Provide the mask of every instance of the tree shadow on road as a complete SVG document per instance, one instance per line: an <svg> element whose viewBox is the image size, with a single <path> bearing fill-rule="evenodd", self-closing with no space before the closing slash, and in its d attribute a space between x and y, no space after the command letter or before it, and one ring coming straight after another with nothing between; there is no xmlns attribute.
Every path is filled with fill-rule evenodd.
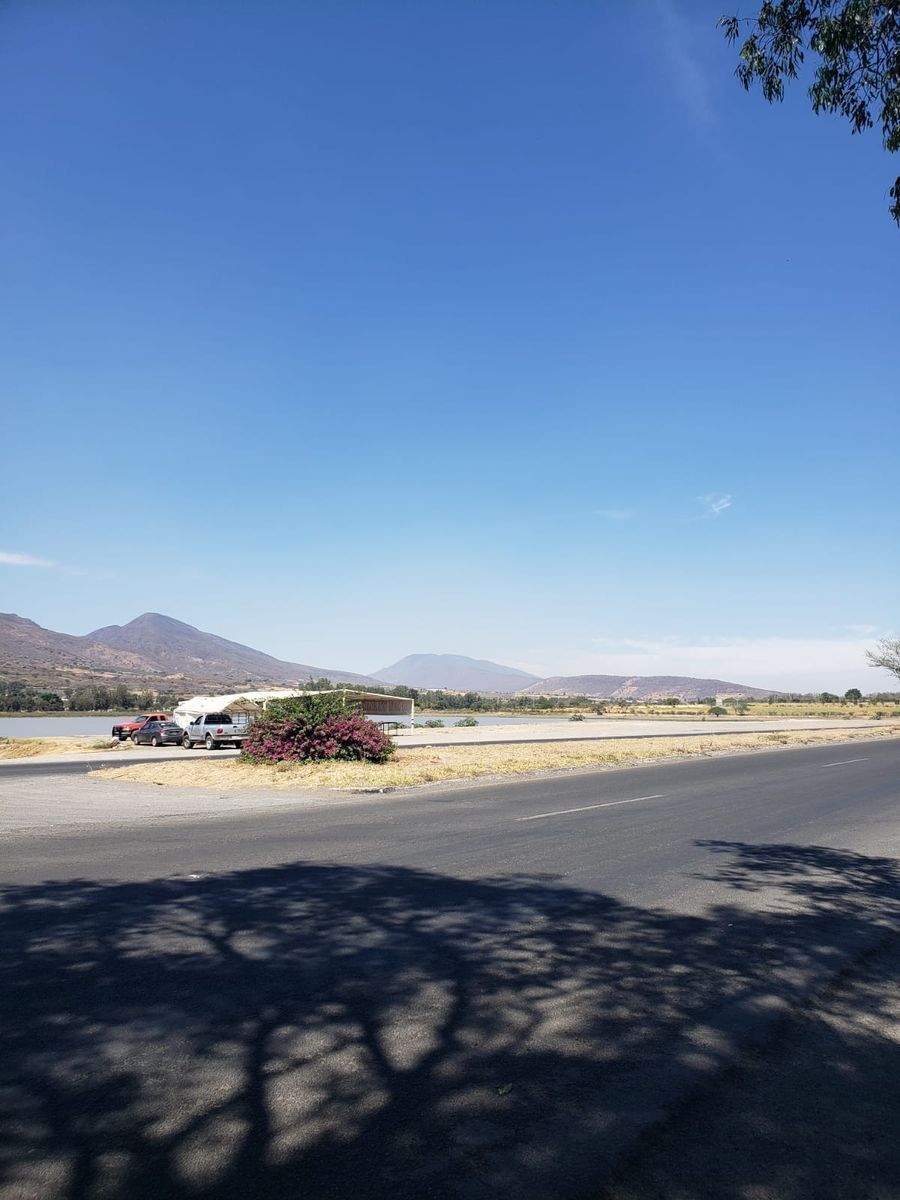
<svg viewBox="0 0 900 1200"><path fill-rule="evenodd" d="M857 957L774 1029L768 1042L752 1047L708 1089L698 1089L668 1121L646 1132L616 1172L616 1177L602 1193L604 1200L766 1200L807 1200L836 1197L846 1200L892 1200L900 1194L900 1155L895 1134L900 1117L900 940L896 935L895 862L816 847L756 846L710 842L713 851L735 856L716 876L750 894L776 883L782 893L813 906L820 915L833 914L853 920L860 897L868 894L882 910L871 910L875 936Z"/></svg>
<svg viewBox="0 0 900 1200"><path fill-rule="evenodd" d="M79 881L3 889L0 994L3 1072L0 1195L6 1200L281 1200L285 1197L485 1197L513 1188L518 1199L591 1195L649 1126L658 1125L706 1086L788 1004L829 979L848 953L859 953L895 926L900 912L900 872L895 862L827 848L711 843L710 885L720 900L701 917L639 908L541 876L466 880L395 867L300 863L214 876L126 884Z"/></svg>

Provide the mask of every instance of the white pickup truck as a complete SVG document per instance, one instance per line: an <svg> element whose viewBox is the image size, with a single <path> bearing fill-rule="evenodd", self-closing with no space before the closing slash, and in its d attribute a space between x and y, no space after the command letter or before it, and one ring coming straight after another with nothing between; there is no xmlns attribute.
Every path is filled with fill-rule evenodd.
<svg viewBox="0 0 900 1200"><path fill-rule="evenodd" d="M244 722L236 726L228 713L212 713L202 715L185 727L181 745L186 749L191 749L202 743L209 750L217 749L224 745L231 745L240 749L248 727Z"/></svg>

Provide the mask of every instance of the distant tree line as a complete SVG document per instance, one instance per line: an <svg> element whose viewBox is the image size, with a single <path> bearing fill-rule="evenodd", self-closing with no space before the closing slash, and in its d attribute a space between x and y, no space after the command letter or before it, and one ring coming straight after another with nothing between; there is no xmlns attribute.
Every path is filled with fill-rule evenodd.
<svg viewBox="0 0 900 1200"><path fill-rule="evenodd" d="M608 706L624 709L637 705L644 706L676 707L682 704L694 703L706 706L726 706L741 714L746 713L754 703L774 704L792 702L832 704L856 704L864 702L900 702L900 693L879 692L865 697L859 688L850 688L841 696L830 692L770 694L767 698L724 697L719 700L713 696L684 699L680 697L658 697L647 699L628 697L602 700L582 694L569 696L513 695L486 695L472 691L464 692L409 687L405 685L388 686L367 684L361 687L363 691L413 699L420 708L433 711L458 711L485 712L496 711L527 712L574 708L588 708L605 711ZM347 686L322 677L303 683L306 690L324 690Z"/></svg>
<svg viewBox="0 0 900 1200"><path fill-rule="evenodd" d="M440 689L428 689L414 688L403 685L388 687L377 685L366 685L361 690L376 693L413 699L418 706L429 711L448 711L489 712L500 710L517 712L546 711L575 707L589 707L597 702L584 695L564 697L527 695L523 696L505 696L486 695L472 691L456 692ZM328 687L341 686L325 682ZM314 681L317 687L324 681Z"/></svg>
<svg viewBox="0 0 900 1200"><path fill-rule="evenodd" d="M113 685L108 687L104 685L88 684L74 688L69 695L67 708L71 711L129 711L154 708L170 711L178 702L178 698L174 692L168 691L155 692L150 690L132 692L124 685Z"/></svg>
<svg viewBox="0 0 900 1200"><path fill-rule="evenodd" d="M16 681L0 681L0 710L11 712L34 711L61 711L65 709L65 703L58 694L48 689L32 687Z"/></svg>
<svg viewBox="0 0 900 1200"><path fill-rule="evenodd" d="M117 711L126 712L150 708L172 709L178 701L174 692L132 691L124 684L115 685L83 684L62 695L54 690L25 684L20 681L0 681L0 711L8 712Z"/></svg>

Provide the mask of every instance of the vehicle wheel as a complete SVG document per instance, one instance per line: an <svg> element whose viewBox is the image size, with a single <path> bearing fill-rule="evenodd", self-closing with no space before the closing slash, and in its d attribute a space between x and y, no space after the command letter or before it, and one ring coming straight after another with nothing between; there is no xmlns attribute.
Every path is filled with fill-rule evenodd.
<svg viewBox="0 0 900 1200"><path fill-rule="evenodd" d="M137 737L136 733L131 733L129 736L131 741L136 745L138 744Z"/></svg>
<svg viewBox="0 0 900 1200"><path fill-rule="evenodd" d="M187 750L191 750L193 748L193 744L188 736L184 735L181 743L183 748Z"/></svg>
<svg viewBox="0 0 900 1200"><path fill-rule="evenodd" d="M157 748L159 744L158 738L154 735L151 739L150 743L153 748Z"/></svg>
<svg viewBox="0 0 900 1200"><path fill-rule="evenodd" d="M216 744L211 735L207 734L205 740L205 745L207 750L211 751L216 748Z"/></svg>

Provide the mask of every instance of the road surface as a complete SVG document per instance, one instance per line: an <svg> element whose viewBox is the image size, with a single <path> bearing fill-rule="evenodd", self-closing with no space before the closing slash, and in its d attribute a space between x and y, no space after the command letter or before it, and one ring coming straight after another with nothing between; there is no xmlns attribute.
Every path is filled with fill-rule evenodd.
<svg viewBox="0 0 900 1200"><path fill-rule="evenodd" d="M1 1200L165 1200L307 1197L599 1198L649 1138L658 1138L728 1078L727 1068L776 1037L779 1020L900 931L900 743L893 741L686 762L491 786L449 788L156 823L28 831L3 841L2 1019L5 1135L0 1145ZM883 1195L898 1165L891 1145L872 1149L866 1162L868 1195ZM757 1112L743 1139L754 1138L756 1172L769 1135ZM798 1160L788 1189L762 1194L812 1198ZM748 1179L725 1175L717 1195L743 1197ZM789 1139L800 1110L781 1115L777 1136ZM838 1131L822 1131L835 1155L841 1145Z"/></svg>

